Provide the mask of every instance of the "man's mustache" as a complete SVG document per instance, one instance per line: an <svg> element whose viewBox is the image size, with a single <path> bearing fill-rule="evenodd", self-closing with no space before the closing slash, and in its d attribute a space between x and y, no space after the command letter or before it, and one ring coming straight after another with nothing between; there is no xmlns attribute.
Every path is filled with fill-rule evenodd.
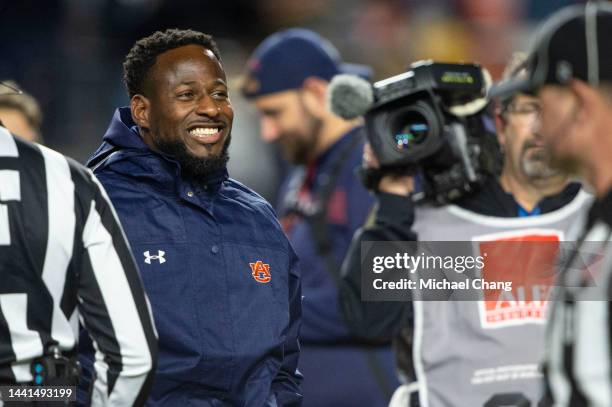
<svg viewBox="0 0 612 407"><path fill-rule="evenodd" d="M545 143L543 139L540 135L536 134L535 136L530 138L526 140L523 146L523 150L534 147L545 147L548 151L548 148Z"/></svg>

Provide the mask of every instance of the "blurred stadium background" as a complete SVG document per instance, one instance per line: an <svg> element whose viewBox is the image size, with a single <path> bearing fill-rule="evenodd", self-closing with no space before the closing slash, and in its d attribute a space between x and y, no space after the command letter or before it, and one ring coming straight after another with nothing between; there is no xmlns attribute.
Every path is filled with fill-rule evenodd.
<svg viewBox="0 0 612 407"><path fill-rule="evenodd" d="M569 0L217 0L0 0L0 80L13 79L39 100L44 113L43 134L46 144L83 162L97 147L116 106L126 105L128 101L121 80L121 62L135 41L157 30L168 28L191 28L214 35L220 46L226 71L230 79L230 91L236 113L231 151L230 174L253 188L273 202L282 167L272 147L264 145L258 139L259 127L254 113L240 96L237 88L246 58L265 36L279 29L296 26L314 29L331 40L340 50L346 61L370 64L374 68L376 79L399 73L411 62L429 58L444 61L476 61L487 67L497 80L512 51L527 49L529 37L538 21L559 8L575 1Z"/></svg>

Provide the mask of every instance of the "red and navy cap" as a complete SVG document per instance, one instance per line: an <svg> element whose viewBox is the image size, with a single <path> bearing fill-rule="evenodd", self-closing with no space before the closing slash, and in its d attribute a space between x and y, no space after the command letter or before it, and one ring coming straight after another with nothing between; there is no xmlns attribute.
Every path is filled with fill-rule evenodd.
<svg viewBox="0 0 612 407"><path fill-rule="evenodd" d="M338 50L328 41L316 33L306 29L294 28L272 34L259 45L247 62L246 75L241 90L245 97L252 98L282 91L300 88L306 78L315 76L328 81L334 76L341 73L347 73L357 75L369 80L372 72L370 68L364 65L342 63Z"/></svg>
<svg viewBox="0 0 612 407"><path fill-rule="evenodd" d="M489 97L502 97L519 92L530 93L547 84L557 84L564 85L574 78L582 80L595 87L602 81L612 81L612 3L592 1L584 5L575 5L564 8L547 19L538 32L532 45L526 65L526 74L497 84L491 90Z"/></svg>

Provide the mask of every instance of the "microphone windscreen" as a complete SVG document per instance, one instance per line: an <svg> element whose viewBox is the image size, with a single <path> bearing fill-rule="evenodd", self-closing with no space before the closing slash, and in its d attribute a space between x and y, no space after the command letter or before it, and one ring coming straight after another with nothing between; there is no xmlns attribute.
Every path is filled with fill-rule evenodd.
<svg viewBox="0 0 612 407"><path fill-rule="evenodd" d="M373 89L370 83L364 79L354 75L345 74L341 74L332 78L327 90L327 100L328 108L336 115L347 120L353 119L366 113L374 101Z"/></svg>

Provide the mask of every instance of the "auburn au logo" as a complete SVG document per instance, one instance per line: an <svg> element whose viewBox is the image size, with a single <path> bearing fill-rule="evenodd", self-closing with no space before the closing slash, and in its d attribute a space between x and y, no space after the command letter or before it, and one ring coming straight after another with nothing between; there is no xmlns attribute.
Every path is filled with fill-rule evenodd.
<svg viewBox="0 0 612 407"><path fill-rule="evenodd" d="M268 283L271 279L271 275L269 270L270 268L269 264L264 264L260 259L254 263L249 263L252 271L252 275L255 280L260 283Z"/></svg>

